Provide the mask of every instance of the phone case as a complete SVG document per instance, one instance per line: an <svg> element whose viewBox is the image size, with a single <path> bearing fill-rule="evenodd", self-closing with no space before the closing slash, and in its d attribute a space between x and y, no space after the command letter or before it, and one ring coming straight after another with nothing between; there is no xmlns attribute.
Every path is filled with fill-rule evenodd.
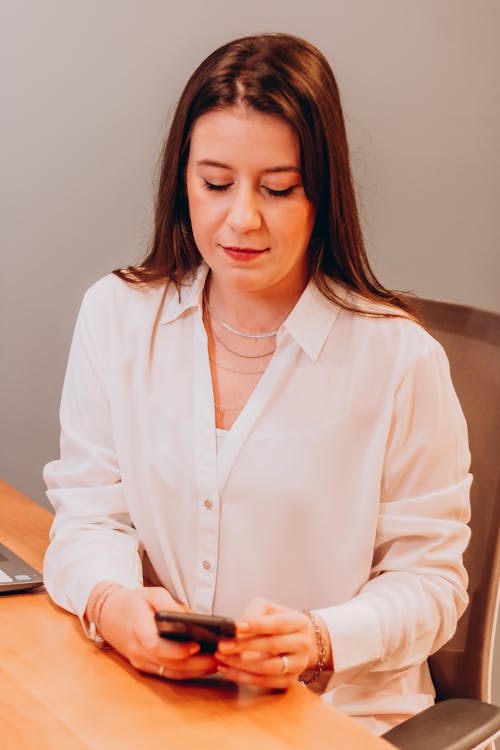
<svg viewBox="0 0 500 750"><path fill-rule="evenodd" d="M200 643L200 653L212 653L216 650L219 637L234 637L236 630L234 621L228 618L212 615L202 615L191 613L184 613L160 611L155 614L155 619L160 636L173 640L184 642L193 641Z"/></svg>

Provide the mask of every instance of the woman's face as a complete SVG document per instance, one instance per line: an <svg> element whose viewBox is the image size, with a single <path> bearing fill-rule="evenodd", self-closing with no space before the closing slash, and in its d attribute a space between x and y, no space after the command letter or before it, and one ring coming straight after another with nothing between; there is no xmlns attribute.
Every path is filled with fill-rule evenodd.
<svg viewBox="0 0 500 750"><path fill-rule="evenodd" d="M308 280L306 255L315 217L314 207L306 197L301 179L299 141L291 126L280 118L240 106L214 110L203 115L194 123L186 176L190 218L195 242L201 254L211 269L215 281L246 292L256 292L295 296L301 293Z"/></svg>

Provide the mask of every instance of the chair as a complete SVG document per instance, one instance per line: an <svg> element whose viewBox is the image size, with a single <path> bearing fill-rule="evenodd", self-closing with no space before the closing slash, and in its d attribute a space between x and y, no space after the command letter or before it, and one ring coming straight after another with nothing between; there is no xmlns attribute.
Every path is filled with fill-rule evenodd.
<svg viewBox="0 0 500 750"><path fill-rule="evenodd" d="M426 328L443 346L450 362L452 378L468 424L472 463L471 470L474 477L471 492L471 542L465 554L465 564L469 574L469 606L460 620L454 637L429 659L429 663L437 694L436 704L384 734L384 738L401 750L470 750L486 747L500 732L500 708L491 704L491 675L493 644L499 604L500 546L500 314L449 303L422 299L417 301L417 310Z"/></svg>

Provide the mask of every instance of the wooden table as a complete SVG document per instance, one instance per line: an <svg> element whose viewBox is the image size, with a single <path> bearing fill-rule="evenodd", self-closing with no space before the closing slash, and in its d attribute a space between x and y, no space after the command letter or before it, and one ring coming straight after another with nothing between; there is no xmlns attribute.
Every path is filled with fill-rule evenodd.
<svg viewBox="0 0 500 750"><path fill-rule="evenodd" d="M114 651L99 651L83 634L79 621L53 604L43 589L0 597L0 747L5 750L191 750L229 749L234 750L388 750L393 746L367 732L345 716L335 711L299 684L285 693L271 693L250 688L242 689L228 683L220 685L170 683L157 677L140 674ZM41 571L51 519L51 514L0 480L0 540Z"/></svg>

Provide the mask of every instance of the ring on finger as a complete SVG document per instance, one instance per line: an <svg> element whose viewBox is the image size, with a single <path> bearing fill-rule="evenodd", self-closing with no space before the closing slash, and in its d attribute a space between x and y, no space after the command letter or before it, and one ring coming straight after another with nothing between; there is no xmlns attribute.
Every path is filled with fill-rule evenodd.
<svg viewBox="0 0 500 750"><path fill-rule="evenodd" d="M159 677L163 677L164 675L165 670L165 666L163 665L159 665L157 669L157 673Z"/></svg>
<svg viewBox="0 0 500 750"><path fill-rule="evenodd" d="M280 655L281 661L282 663L281 670L280 674L285 675L288 673L289 667L289 660L287 656L285 655Z"/></svg>

